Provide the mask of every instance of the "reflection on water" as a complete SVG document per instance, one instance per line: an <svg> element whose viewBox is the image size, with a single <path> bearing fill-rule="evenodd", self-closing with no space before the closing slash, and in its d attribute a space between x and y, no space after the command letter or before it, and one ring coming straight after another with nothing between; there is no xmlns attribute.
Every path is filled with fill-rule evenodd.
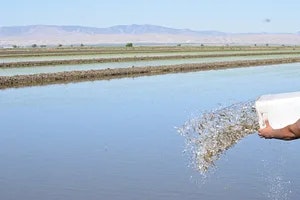
<svg viewBox="0 0 300 200"><path fill-rule="evenodd" d="M253 107L253 101L234 104L230 106L212 111L205 112L198 118L194 118L186 122L184 126L178 129L179 133L185 137L187 146L187 150L191 153L192 165L202 173L206 173L209 169L220 156L225 151L233 146L240 140L246 136L256 131L258 127L257 117Z"/></svg>
<svg viewBox="0 0 300 200"><path fill-rule="evenodd" d="M93 200L131 200L135 199L174 200L234 200L247 199L266 200L271 199L298 200L300 195L299 154L300 146L298 141L289 142L274 140L265 140L252 133L243 138L218 159L214 161L216 167L208 178L202 176L200 172L186 166L189 162L188 157L181 152L185 147L184 138L175 131L173 126L181 126L193 113L197 116L203 111L215 110L220 104L229 105L233 102L245 102L265 94L297 91L300 87L300 64L291 64L178 74L100 81L0 90L0 199L7 200L40 200L80 200L84 199ZM243 107L243 103L234 105L230 110L235 107L239 109ZM190 131L195 134L193 138L200 137L198 133ZM193 118L198 123L201 117Z"/></svg>
<svg viewBox="0 0 300 200"><path fill-rule="evenodd" d="M0 76L5 76L24 75L46 73L52 73L68 71L76 71L97 70L111 68L111 69L116 68L138 67L153 66L161 66L170 65L185 64L206 63L231 61L248 60L273 59L280 58L284 58L299 57L299 54L288 54L284 55L273 55L251 56L242 56L220 57L201 58L179 59L160 60L138 61L123 62L103 63L84 64L72 65L45 66L24 67L18 68L0 68Z"/></svg>

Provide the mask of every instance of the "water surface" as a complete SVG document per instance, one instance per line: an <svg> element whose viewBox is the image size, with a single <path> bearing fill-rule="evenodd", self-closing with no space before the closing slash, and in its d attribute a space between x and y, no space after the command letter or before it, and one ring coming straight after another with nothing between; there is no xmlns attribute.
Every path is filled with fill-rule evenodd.
<svg viewBox="0 0 300 200"><path fill-rule="evenodd" d="M300 195L298 187L300 184L299 141L287 142L260 139L256 134L249 135L222 155L211 172L204 177L190 165L189 155L183 152L185 148L184 138L177 133L176 127L182 126L188 119L198 116L202 112L224 105L256 99L262 94L299 91L300 85L300 75L299 64L290 64L249 68L166 75L104 81L99 81L15 89L0 90L0 199L18 200L23 199L63 200L100 199L130 200L134 199L177 200L188 199L223 200L256 199L286 199L297 200Z"/></svg>
<svg viewBox="0 0 300 200"><path fill-rule="evenodd" d="M5 76L24 75L46 73L52 73L68 71L76 71L95 70L111 68L111 69L116 68L136 67L153 66L175 65L180 64L208 63L215 62L233 61L248 60L272 59L280 58L284 58L299 57L300 55L296 54L291 54L287 55L274 55L252 56L239 56L227 57L205 58L179 59L160 60L140 61L123 62L103 63L86 64L70 65L46 66L35 67L9 68L0 68L0 76Z"/></svg>

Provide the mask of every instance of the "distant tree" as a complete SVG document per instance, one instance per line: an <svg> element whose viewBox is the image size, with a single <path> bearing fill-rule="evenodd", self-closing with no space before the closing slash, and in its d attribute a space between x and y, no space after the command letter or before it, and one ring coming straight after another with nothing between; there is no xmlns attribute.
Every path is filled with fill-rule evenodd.
<svg viewBox="0 0 300 200"><path fill-rule="evenodd" d="M47 45L40 45L41 48L43 48L47 47Z"/></svg>
<svg viewBox="0 0 300 200"><path fill-rule="evenodd" d="M63 45L62 44L58 44L58 47L62 47Z"/></svg>
<svg viewBox="0 0 300 200"><path fill-rule="evenodd" d="M133 43L128 43L124 46L127 47L133 47Z"/></svg>
<svg viewBox="0 0 300 200"><path fill-rule="evenodd" d="M18 46L16 45L12 45L13 48L18 48Z"/></svg>
<svg viewBox="0 0 300 200"><path fill-rule="evenodd" d="M81 43L80 46L83 47L84 47L84 44Z"/></svg>
<svg viewBox="0 0 300 200"><path fill-rule="evenodd" d="M199 45L202 47L205 45L203 44Z"/></svg>
<svg viewBox="0 0 300 200"><path fill-rule="evenodd" d="M179 47L183 46L181 44L177 44L178 48Z"/></svg>
<svg viewBox="0 0 300 200"><path fill-rule="evenodd" d="M37 44L32 44L32 48L36 48L37 46Z"/></svg>
<svg viewBox="0 0 300 200"><path fill-rule="evenodd" d="M267 47L270 45L267 43L266 46Z"/></svg>

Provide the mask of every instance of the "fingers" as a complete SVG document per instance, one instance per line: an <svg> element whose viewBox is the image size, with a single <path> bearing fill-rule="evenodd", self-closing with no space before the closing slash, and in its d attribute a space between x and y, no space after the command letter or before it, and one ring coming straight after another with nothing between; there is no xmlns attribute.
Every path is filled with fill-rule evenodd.
<svg viewBox="0 0 300 200"><path fill-rule="evenodd" d="M264 122L266 126L266 127L270 127L270 124L268 119L267 118Z"/></svg>
<svg viewBox="0 0 300 200"><path fill-rule="evenodd" d="M259 134L257 135L261 138L267 139L271 139L271 137L265 135Z"/></svg>
<svg viewBox="0 0 300 200"><path fill-rule="evenodd" d="M258 133L258 136L261 138L267 139L269 138L261 133Z"/></svg>
<svg viewBox="0 0 300 200"><path fill-rule="evenodd" d="M260 128L258 131L258 134L260 138L269 139L273 138L271 136L272 129L273 130L270 124L268 119L266 119L264 120L265 126L264 128Z"/></svg>
<svg viewBox="0 0 300 200"><path fill-rule="evenodd" d="M259 129L258 132L258 136L261 138L265 138L264 134L263 133L263 129Z"/></svg>
<svg viewBox="0 0 300 200"><path fill-rule="evenodd" d="M267 127L263 128L258 129L258 134L261 135L262 135L264 131L265 131Z"/></svg>

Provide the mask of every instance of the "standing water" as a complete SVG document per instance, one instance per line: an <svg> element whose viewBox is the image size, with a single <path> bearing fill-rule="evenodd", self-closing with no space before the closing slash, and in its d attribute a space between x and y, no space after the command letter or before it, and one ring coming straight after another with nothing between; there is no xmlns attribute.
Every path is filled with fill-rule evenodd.
<svg viewBox="0 0 300 200"><path fill-rule="evenodd" d="M250 199L267 200L298 200L300 195L300 176L298 172L300 165L299 153L300 149L299 141L287 142L275 140L267 140L259 138L256 133L250 134L255 127L251 120L253 100L264 94L299 91L300 85L300 75L299 64L268 66L189 73L100 81L0 90L0 199L18 200L23 199L63 200L102 199L127 200L137 199L174 200L217 200L221 199L228 200ZM192 160L198 168L187 167L191 164L190 156L195 158L194 154L181 153L186 149L184 139L192 139L193 152L199 154L196 160ZM186 126L194 130L183 132L185 137L180 136L174 126L180 127L187 121ZM217 109L222 105L230 105L234 102L247 102ZM221 134L228 131L234 134ZM205 177L202 173L210 175Z"/></svg>

